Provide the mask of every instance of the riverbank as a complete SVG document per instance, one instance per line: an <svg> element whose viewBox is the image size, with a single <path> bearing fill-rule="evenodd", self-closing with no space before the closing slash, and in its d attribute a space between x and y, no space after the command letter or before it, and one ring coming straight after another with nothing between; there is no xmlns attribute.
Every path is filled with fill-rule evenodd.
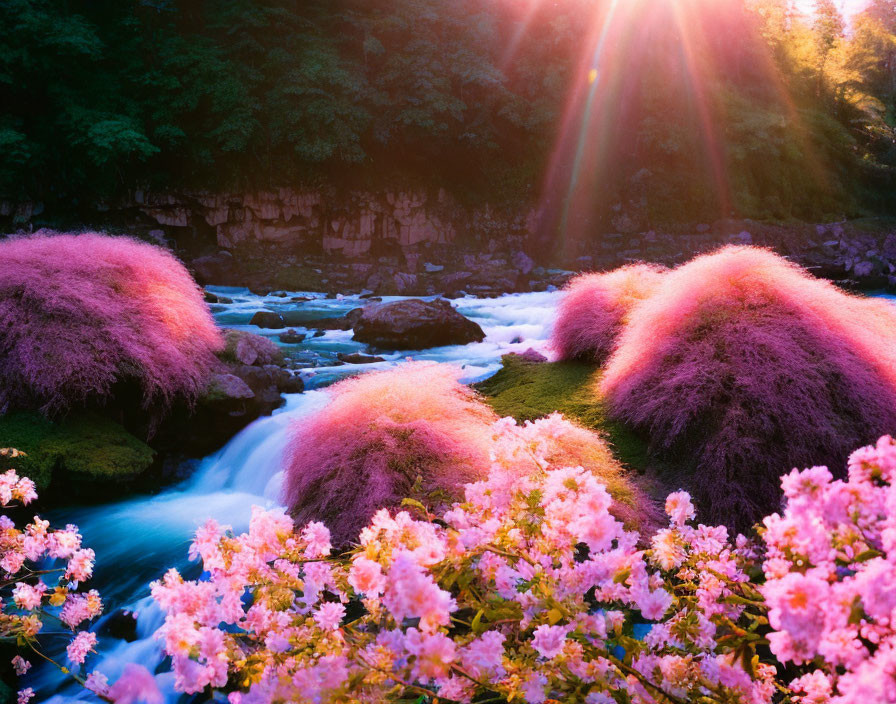
<svg viewBox="0 0 896 704"><path fill-rule="evenodd" d="M559 236L538 204L466 207L442 191L324 192L284 188L250 193L134 192L120 202L98 205L78 216L45 212L43 204L0 202L0 231L30 232L51 226L131 235L173 249L192 269L201 284L246 287L259 295L275 291L317 291L333 294L483 296L543 290L562 285L573 271L610 270L637 260L673 266L725 244L751 244L769 247L821 276L861 290L896 289L896 219L879 217L835 222L774 222L738 219L673 224L652 222L636 203L618 203L608 218L587 227L587 237L576 240Z"/></svg>

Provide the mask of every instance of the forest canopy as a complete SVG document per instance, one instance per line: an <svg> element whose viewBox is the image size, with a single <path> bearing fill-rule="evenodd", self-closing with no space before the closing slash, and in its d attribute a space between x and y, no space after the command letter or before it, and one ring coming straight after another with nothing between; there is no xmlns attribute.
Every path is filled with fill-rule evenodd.
<svg viewBox="0 0 896 704"><path fill-rule="evenodd" d="M623 201L640 204L661 220L691 219L708 213L780 219L880 213L892 208L896 149L896 11L892 2L877 0L847 22L831 0L817 0L813 14L799 14L788 0L432 0L5 0L0 12L0 198L66 202L76 207L121 196L136 188L226 190L335 183L352 189L412 185L447 189L464 200L516 203L574 198L576 189L592 208L606 210Z"/></svg>

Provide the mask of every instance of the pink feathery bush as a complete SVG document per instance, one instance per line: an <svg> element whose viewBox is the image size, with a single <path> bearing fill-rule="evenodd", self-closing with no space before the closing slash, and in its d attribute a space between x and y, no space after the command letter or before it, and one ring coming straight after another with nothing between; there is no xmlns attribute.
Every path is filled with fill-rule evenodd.
<svg viewBox="0 0 896 704"><path fill-rule="evenodd" d="M202 391L223 341L198 288L182 264L168 251L133 239L89 233L75 235L42 232L30 237L13 237L0 242L0 413L13 408L38 408L48 414L107 400L118 383L138 383L146 406L166 406L179 397L191 402Z"/></svg>
<svg viewBox="0 0 896 704"><path fill-rule="evenodd" d="M324 521L332 531L334 544L341 547L354 540L378 509L399 507L405 497L417 498L434 507L460 496L463 484L486 477L495 448L497 415L469 388L457 382L458 371L450 366L430 363L409 363L388 371L368 373L336 384L329 391L333 399L323 410L298 424L286 458L285 501L298 526L313 521ZM645 497L622 475L624 470L616 463L603 441L597 436L554 415L552 422L519 427L518 434L537 433L545 454L543 460L579 464L606 483L618 499L613 513L630 525L638 525L650 514ZM534 471L539 458L523 456L516 465Z"/></svg>
<svg viewBox="0 0 896 704"><path fill-rule="evenodd" d="M311 521L324 521L332 531L334 544L343 545L355 538L379 508L399 506L404 497L447 490L453 496L462 484L484 478L489 466L490 426L498 417L476 398L475 392L457 381L457 371L448 365L409 363L388 371L367 373L341 382L330 388L331 402L309 419L300 422L287 452L285 499L298 526ZM419 476L423 485L414 490Z"/></svg>
<svg viewBox="0 0 896 704"><path fill-rule="evenodd" d="M552 345L562 359L602 363L611 352L626 319L635 304L651 295L657 288L664 272L664 268L646 264L636 264L623 267L610 272L583 274L572 279L565 288L566 294L558 309L558 315L552 332Z"/></svg>
<svg viewBox="0 0 896 704"><path fill-rule="evenodd" d="M769 251L751 247L728 247L688 262L664 276L654 296L636 306L598 385L612 415L644 432L656 457L684 470L684 477L676 477L692 490L706 520L745 527L780 505L778 478L781 468L815 465L842 466L851 448L896 430L896 308L886 302L849 295Z"/></svg>

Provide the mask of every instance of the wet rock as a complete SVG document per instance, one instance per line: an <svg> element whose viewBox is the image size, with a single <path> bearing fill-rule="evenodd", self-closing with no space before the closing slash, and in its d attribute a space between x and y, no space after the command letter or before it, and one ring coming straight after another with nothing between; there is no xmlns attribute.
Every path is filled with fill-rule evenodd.
<svg viewBox="0 0 896 704"><path fill-rule="evenodd" d="M418 281L417 275L403 272L399 272L394 275L393 280L395 287L399 294L409 293L417 287Z"/></svg>
<svg viewBox="0 0 896 704"><path fill-rule="evenodd" d="M214 294L206 292L206 301L217 303L217 304L228 305L233 303L233 299L228 297ZM209 301L209 297L213 297L212 296L216 299L213 301Z"/></svg>
<svg viewBox="0 0 896 704"><path fill-rule="evenodd" d="M354 327L354 339L381 349L423 349L446 345L464 344L482 341L485 335L480 326L457 312L447 300L425 301L412 299L398 302L373 304L363 308Z"/></svg>
<svg viewBox="0 0 896 704"><path fill-rule="evenodd" d="M512 255L511 262L515 269L519 271L522 274L527 275L531 273L535 266L535 262L526 254L522 251L518 251Z"/></svg>
<svg viewBox="0 0 896 704"><path fill-rule="evenodd" d="M294 329L290 328L287 332L279 335L280 342L287 344L297 344L303 342L306 337L305 333L299 333Z"/></svg>
<svg viewBox="0 0 896 704"><path fill-rule="evenodd" d="M267 337L242 330L226 328L222 330L226 347L219 353L219 358L226 363L234 363L247 365L284 364L283 352L277 344Z"/></svg>
<svg viewBox="0 0 896 704"><path fill-rule="evenodd" d="M861 278L870 276L874 270L874 263L869 261L859 261L853 265L852 269L855 276Z"/></svg>
<svg viewBox="0 0 896 704"><path fill-rule="evenodd" d="M250 322L250 324L263 328L283 328L285 325L283 318L280 314L270 311L257 311L253 316Z"/></svg>
<svg viewBox="0 0 896 704"><path fill-rule="evenodd" d="M337 356L338 360L347 364L367 364L381 362L385 361L384 357L367 355L360 353L353 353L349 354L345 353L338 353Z"/></svg>
<svg viewBox="0 0 896 704"><path fill-rule="evenodd" d="M195 475L201 466L202 460L195 458L188 458L176 452L170 452L162 459L161 475L161 480L166 484L179 483Z"/></svg>
<svg viewBox="0 0 896 704"><path fill-rule="evenodd" d="M302 323L302 326L320 331L325 330L351 330L354 326L361 314L362 308L357 308L350 311L343 316L337 317L307 320ZM316 337L320 335L313 335Z"/></svg>
<svg viewBox="0 0 896 704"><path fill-rule="evenodd" d="M129 643L137 640L137 615L132 611L125 609L118 609L105 621L100 634L125 641Z"/></svg>
<svg viewBox="0 0 896 704"><path fill-rule="evenodd" d="M261 366L245 365L231 367L233 373L243 380L256 395L263 395L272 389L279 397L279 392L290 393L296 393L302 391L302 383L300 378L291 374L281 366L269 364ZM278 399L276 407L282 404L282 399Z"/></svg>
<svg viewBox="0 0 896 704"><path fill-rule="evenodd" d="M213 375L201 400L204 404L229 403L254 398L254 392L245 381L235 374L225 373L219 373Z"/></svg>

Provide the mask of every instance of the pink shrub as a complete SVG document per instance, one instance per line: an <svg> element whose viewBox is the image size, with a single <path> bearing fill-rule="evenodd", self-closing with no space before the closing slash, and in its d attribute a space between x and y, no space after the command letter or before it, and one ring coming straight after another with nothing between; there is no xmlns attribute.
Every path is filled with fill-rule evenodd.
<svg viewBox="0 0 896 704"><path fill-rule="evenodd" d="M635 264L605 273L583 274L572 279L566 286L566 295L560 305L552 336L552 345L562 359L570 360L575 359L592 362L602 363L611 352L627 315L634 305L652 294L661 281L664 269L656 266L644 264Z"/></svg>
<svg viewBox="0 0 896 704"><path fill-rule="evenodd" d="M599 388L613 416L642 430L656 456L686 470L683 480L701 505L706 520L744 527L779 506L778 476L782 468L820 464L842 466L852 447L896 430L896 310L887 302L851 296L768 251L749 247L728 247L695 259L664 276L655 295L637 306L608 363Z"/></svg>
<svg viewBox="0 0 896 704"><path fill-rule="evenodd" d="M332 530L334 545L343 546L354 539L378 509L398 507L405 497L417 498L432 507L460 497L463 483L485 479L492 465L498 416L472 390L457 382L458 369L431 363L409 363L388 371L368 373L331 386L332 401L322 411L298 425L287 453L285 500L297 525L320 520ZM617 501L613 513L631 526L643 525L643 519L652 515L645 498L623 475L624 471L598 436L557 416L551 423L521 427L519 433L535 434L520 444L528 448L536 439L548 461L581 465L606 484ZM536 470L535 458L524 452L514 465L532 473Z"/></svg>
<svg viewBox="0 0 896 704"><path fill-rule="evenodd" d="M168 406L178 396L192 401L201 391L223 341L195 283L176 257L163 249L128 238L89 233L77 235L40 232L35 236L12 238L0 242L0 412L14 408L38 408L48 414L107 400L117 383L138 382L146 405Z"/></svg>
<svg viewBox="0 0 896 704"><path fill-rule="evenodd" d="M378 508L398 506L403 498L412 496L418 476L422 477L422 494L444 491L456 499L458 486L484 477L489 467L490 429L497 416L476 398L474 391L456 382L456 370L446 365L410 363L388 371L368 373L338 383L329 389L333 399L322 411L298 425L287 453L286 501L298 526L313 520L325 522L332 532L334 544L342 545L355 538Z"/></svg>

